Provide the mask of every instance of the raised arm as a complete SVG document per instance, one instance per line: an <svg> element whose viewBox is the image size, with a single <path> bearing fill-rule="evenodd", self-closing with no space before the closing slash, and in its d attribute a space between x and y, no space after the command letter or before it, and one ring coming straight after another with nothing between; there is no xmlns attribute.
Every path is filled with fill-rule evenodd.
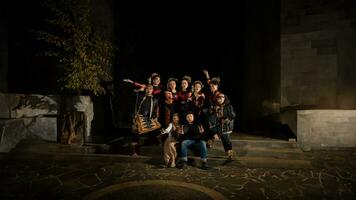
<svg viewBox="0 0 356 200"><path fill-rule="evenodd" d="M133 85L142 89L143 89L147 86L144 84L138 83L133 81L130 79L123 79L124 82L127 82L133 84Z"/></svg>
<svg viewBox="0 0 356 200"><path fill-rule="evenodd" d="M123 79L124 82L127 82L133 84L134 82L130 79Z"/></svg>
<svg viewBox="0 0 356 200"><path fill-rule="evenodd" d="M210 84L210 78L208 70L205 69L203 70L202 71L205 76L207 80L207 83Z"/></svg>
<svg viewBox="0 0 356 200"><path fill-rule="evenodd" d="M162 133L163 134L164 134L168 133L172 130L173 126L171 122L168 126Z"/></svg>
<svg viewBox="0 0 356 200"><path fill-rule="evenodd" d="M211 79L210 78L208 70L204 69L205 70L202 70L207 79Z"/></svg>

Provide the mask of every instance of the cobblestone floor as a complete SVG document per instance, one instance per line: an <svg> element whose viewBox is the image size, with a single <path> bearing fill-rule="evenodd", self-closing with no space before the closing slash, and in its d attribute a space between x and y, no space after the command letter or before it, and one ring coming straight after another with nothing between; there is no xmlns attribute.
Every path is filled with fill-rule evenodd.
<svg viewBox="0 0 356 200"><path fill-rule="evenodd" d="M209 196L209 191L215 191L227 199L356 199L356 151L325 151L321 152L306 153L306 158L312 163L311 167L295 169L292 162L289 167L280 168L276 167L245 167L238 159L230 163L223 165L221 160L210 160L211 169L206 171L190 165L188 169L166 168L161 165L161 160L146 160L138 158L105 156L99 157L80 155L43 155L39 154L21 155L4 154L0 156L0 199L122 199L127 198L138 199L145 195L145 200L156 199L179 199L213 199L218 197ZM126 184L135 182L144 183L156 180L155 184L137 184L130 187ZM179 184L190 183L191 187L180 187ZM195 186L203 186L202 190L194 189ZM173 181L176 185L163 181Z"/></svg>

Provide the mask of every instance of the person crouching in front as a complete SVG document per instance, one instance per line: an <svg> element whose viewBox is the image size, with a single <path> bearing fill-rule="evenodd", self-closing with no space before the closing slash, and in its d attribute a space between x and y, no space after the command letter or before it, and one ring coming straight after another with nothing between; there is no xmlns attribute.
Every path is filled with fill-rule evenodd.
<svg viewBox="0 0 356 200"><path fill-rule="evenodd" d="M204 139L205 138L203 126L198 124L194 123L194 116L193 112L189 112L186 114L186 118L187 124L183 125L183 129L184 139L182 143L181 144L181 163L180 168L185 168L187 167L188 155L188 147L194 144L198 144L199 145L200 155L202 162L202 169L206 170L208 169L207 156L207 150L206 143Z"/></svg>
<svg viewBox="0 0 356 200"><path fill-rule="evenodd" d="M177 152L175 146L178 142L180 135L182 135L182 127L179 123L179 113L174 113L172 121L173 122L169 123L168 127L164 130L162 134L168 134L168 136L164 143L163 152L164 156L164 160L167 167L172 167L173 169L176 165Z"/></svg>

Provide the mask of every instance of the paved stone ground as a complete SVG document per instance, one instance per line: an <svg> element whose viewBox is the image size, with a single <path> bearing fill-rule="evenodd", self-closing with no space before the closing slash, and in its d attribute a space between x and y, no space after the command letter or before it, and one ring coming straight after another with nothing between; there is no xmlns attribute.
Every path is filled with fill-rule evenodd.
<svg viewBox="0 0 356 200"><path fill-rule="evenodd" d="M20 153L0 154L0 199L143 199L220 199L356 199L356 150L345 150L341 151L323 151L311 153L305 153L305 158L312 165L296 168L292 160L288 166L284 165L278 168L278 162L273 166L267 165L262 168L260 164L255 167L243 165L243 160L238 158L234 162L227 163L220 159L209 160L211 169L206 171L199 168L200 162L196 162L198 166L189 166L188 169L164 168L160 159L155 158L122 156L63 154L28 154ZM268 164L270 158L264 158ZM254 158L243 158L246 160Z"/></svg>

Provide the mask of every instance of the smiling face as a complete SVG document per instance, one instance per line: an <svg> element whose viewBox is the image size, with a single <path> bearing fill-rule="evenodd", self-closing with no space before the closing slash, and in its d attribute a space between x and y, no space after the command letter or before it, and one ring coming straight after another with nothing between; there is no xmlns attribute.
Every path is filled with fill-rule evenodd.
<svg viewBox="0 0 356 200"><path fill-rule="evenodd" d="M168 83L168 88L172 91L176 89L176 81L172 80Z"/></svg>
<svg viewBox="0 0 356 200"><path fill-rule="evenodd" d="M194 92L200 92L202 88L202 85L198 83L197 82L194 86Z"/></svg>
<svg viewBox="0 0 356 200"><path fill-rule="evenodd" d="M160 78L161 77L157 76L153 78L152 83L154 86L158 86L160 83Z"/></svg>
<svg viewBox="0 0 356 200"><path fill-rule="evenodd" d="M148 85L145 89L145 92L146 96L152 96L153 88L153 86L152 85Z"/></svg>
<svg viewBox="0 0 356 200"><path fill-rule="evenodd" d="M165 93L164 94L166 99L168 100L169 99L173 99L173 96L171 91L165 91Z"/></svg>
<svg viewBox="0 0 356 200"><path fill-rule="evenodd" d="M212 93L216 92L218 89L218 85L216 84L210 83L210 89Z"/></svg>
<svg viewBox="0 0 356 200"><path fill-rule="evenodd" d="M181 86L183 90L186 90L187 89L189 84L187 80L182 80L181 82Z"/></svg>
<svg viewBox="0 0 356 200"><path fill-rule="evenodd" d="M174 124L178 124L179 122L179 115L173 115L173 119L172 120Z"/></svg>
<svg viewBox="0 0 356 200"><path fill-rule="evenodd" d="M186 115L186 119L189 124L193 123L194 119L194 115L190 113Z"/></svg>
<svg viewBox="0 0 356 200"><path fill-rule="evenodd" d="M217 97L217 101L219 105L222 105L225 101L225 96L224 95L220 95Z"/></svg>

